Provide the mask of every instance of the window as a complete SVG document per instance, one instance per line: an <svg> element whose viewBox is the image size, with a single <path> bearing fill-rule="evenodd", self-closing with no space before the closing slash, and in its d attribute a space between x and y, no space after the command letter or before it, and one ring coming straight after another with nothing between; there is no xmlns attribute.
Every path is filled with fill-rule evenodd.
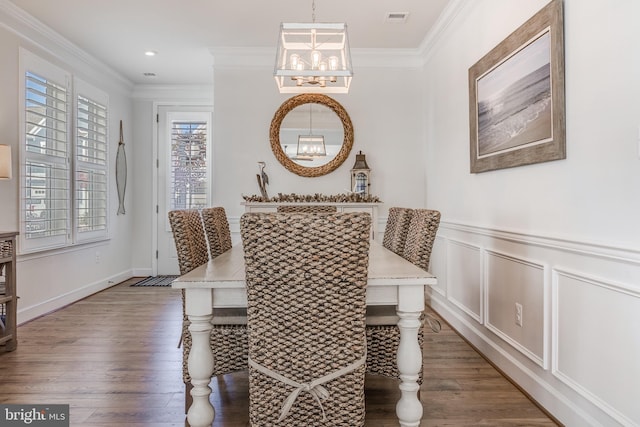
<svg viewBox="0 0 640 427"><path fill-rule="evenodd" d="M89 85L76 78L75 83L76 98L75 161L75 228L77 241L90 240L105 236L107 228L107 206L108 194L107 179L108 149L107 132L107 108L103 99L99 102L95 100L104 97L99 94L93 94L94 90Z"/></svg>
<svg viewBox="0 0 640 427"><path fill-rule="evenodd" d="M207 172L207 146L208 138L206 121L195 121L177 120L171 122L171 157L170 198L170 209L200 209L208 205Z"/></svg>
<svg viewBox="0 0 640 427"><path fill-rule="evenodd" d="M108 224L107 207L108 196L107 177L108 157L107 153L108 99L105 94L78 79L74 79L71 74L21 48L20 55L22 102L21 129L21 211L21 252L29 252L65 246L75 243L107 237Z"/></svg>

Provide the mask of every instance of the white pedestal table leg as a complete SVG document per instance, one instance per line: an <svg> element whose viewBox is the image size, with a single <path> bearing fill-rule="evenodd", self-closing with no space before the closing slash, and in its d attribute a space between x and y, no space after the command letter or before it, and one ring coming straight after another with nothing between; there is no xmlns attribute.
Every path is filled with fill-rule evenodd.
<svg viewBox="0 0 640 427"><path fill-rule="evenodd" d="M191 377L192 388L191 393L193 401L187 412L187 419L191 427L211 427L215 416L215 411L209 400L211 389L209 385L214 368L213 355L211 349L210 342L212 311L211 289L186 289L186 312L191 323L189 327L192 337L192 346L188 360L188 370Z"/></svg>
<svg viewBox="0 0 640 427"><path fill-rule="evenodd" d="M423 414L422 404L418 398L418 392L420 387L418 383L419 374L422 367L422 351L418 342L418 332L421 324L420 318L424 308L424 286L419 286L399 287L399 301L397 313L399 317L400 342L397 354L398 369L400 374L400 382L401 397L396 406L396 412L401 427L418 427Z"/></svg>

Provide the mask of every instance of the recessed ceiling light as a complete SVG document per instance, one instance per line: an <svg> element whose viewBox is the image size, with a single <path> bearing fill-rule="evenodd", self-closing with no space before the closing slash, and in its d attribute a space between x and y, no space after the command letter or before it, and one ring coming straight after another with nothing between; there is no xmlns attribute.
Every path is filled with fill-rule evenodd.
<svg viewBox="0 0 640 427"><path fill-rule="evenodd" d="M145 72L142 74L146 77L153 78L151 77L156 77L156 74L152 72Z"/></svg>
<svg viewBox="0 0 640 427"><path fill-rule="evenodd" d="M390 12L385 16L385 21L391 23L404 23L406 22L409 15L409 12Z"/></svg>
<svg viewBox="0 0 640 427"><path fill-rule="evenodd" d="M149 50L147 51L145 51L145 55L151 57L156 55L157 53L157 51Z"/></svg>

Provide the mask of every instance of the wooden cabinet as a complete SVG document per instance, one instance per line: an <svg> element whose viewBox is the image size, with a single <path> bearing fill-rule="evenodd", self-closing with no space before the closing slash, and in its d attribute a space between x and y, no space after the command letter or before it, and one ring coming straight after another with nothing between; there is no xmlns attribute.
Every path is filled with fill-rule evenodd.
<svg viewBox="0 0 640 427"><path fill-rule="evenodd" d="M335 206L338 213L339 212L366 212L370 214L372 218L372 223L371 236L374 240L378 222L378 206L382 203L376 202L371 203L367 202L243 202L246 212L276 212L278 207L283 205L296 206L316 205L329 206Z"/></svg>
<svg viewBox="0 0 640 427"><path fill-rule="evenodd" d="M16 238L17 232L0 232L0 351L14 351L17 345L17 334L16 321L17 307L16 284Z"/></svg>

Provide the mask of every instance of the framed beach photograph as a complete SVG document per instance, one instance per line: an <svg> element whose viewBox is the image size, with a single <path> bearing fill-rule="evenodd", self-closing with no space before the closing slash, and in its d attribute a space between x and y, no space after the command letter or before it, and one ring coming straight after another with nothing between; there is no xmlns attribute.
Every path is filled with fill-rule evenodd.
<svg viewBox="0 0 640 427"><path fill-rule="evenodd" d="M563 13L561 0L553 0L488 53L469 69L470 115L470 172L476 173L566 158L565 137Z"/></svg>

